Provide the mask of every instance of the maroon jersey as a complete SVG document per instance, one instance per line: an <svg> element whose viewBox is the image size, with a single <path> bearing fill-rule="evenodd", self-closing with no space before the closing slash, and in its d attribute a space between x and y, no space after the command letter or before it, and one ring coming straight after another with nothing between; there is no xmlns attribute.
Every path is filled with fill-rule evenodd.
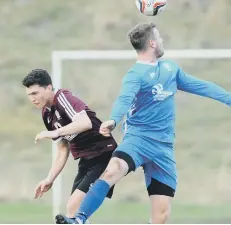
<svg viewBox="0 0 231 225"><path fill-rule="evenodd" d="M70 150L74 158L75 159L83 157L95 156L100 154L106 151L113 151L116 147L116 143L113 137L105 137L99 133L99 129L102 122L96 117L96 113L90 110L87 105L69 91L60 88L55 95L52 107L50 109L46 107L43 109L42 114L43 120L45 125L49 131L54 130L67 125L72 122L74 117L79 114L86 112L92 123L92 129L78 134L68 135L57 138L53 140L58 140L63 139L67 140L69 144Z"/></svg>

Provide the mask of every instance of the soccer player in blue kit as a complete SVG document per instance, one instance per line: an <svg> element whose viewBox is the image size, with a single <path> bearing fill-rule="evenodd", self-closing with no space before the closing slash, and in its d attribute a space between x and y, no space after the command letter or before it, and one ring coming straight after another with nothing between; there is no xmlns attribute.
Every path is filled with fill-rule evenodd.
<svg viewBox="0 0 231 225"><path fill-rule="evenodd" d="M56 216L56 223L83 223L99 208L111 187L130 172L135 170L142 165L144 171L147 189L150 198L151 206L151 223L155 223L162 224L166 222L170 213L170 209L171 201L174 196L177 185L176 163L174 157L175 119L175 93L179 90L214 99L231 107L231 93L211 82L204 81L187 74L173 62L165 60L159 60L164 54L163 41L157 29L153 23L142 23L134 27L129 33L130 42L138 54L137 62L131 67L123 79L122 88L120 95L114 104L111 115L109 120L103 123L100 128L100 133L106 136L119 124L123 117L127 114L125 125L125 134L123 140L114 153L105 171L89 190L73 220L61 215Z"/></svg>

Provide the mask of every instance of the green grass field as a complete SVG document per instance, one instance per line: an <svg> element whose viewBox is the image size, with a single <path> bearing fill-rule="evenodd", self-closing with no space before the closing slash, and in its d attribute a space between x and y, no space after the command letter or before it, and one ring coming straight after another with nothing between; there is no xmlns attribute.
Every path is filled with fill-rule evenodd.
<svg viewBox="0 0 231 225"><path fill-rule="evenodd" d="M215 205L211 206L201 205L187 205L175 203L172 208L172 213L168 223L229 223L231 220L230 209L230 205ZM149 216L149 205L142 203L127 203L123 202L117 203L110 202L106 202L102 207L91 219L91 223L147 223ZM48 223L52 223L52 210L50 205L35 204L31 202L18 202L16 203L0 203L0 223L24 223L29 224Z"/></svg>

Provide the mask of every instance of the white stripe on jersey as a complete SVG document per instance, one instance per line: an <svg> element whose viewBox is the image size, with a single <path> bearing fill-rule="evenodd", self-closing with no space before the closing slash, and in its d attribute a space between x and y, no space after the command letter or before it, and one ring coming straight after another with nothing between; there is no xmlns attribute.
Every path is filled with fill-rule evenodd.
<svg viewBox="0 0 231 225"><path fill-rule="evenodd" d="M80 111L82 112L77 113L66 98L64 94L62 93L60 93L59 97L58 95L58 100L60 104L61 104L72 121L75 120L76 116L78 116L84 113L86 113L86 111L84 110Z"/></svg>
<svg viewBox="0 0 231 225"><path fill-rule="evenodd" d="M78 134L77 133L72 135L67 135L63 137L65 140L70 141L75 138Z"/></svg>
<svg viewBox="0 0 231 225"><path fill-rule="evenodd" d="M65 104L66 102L67 106L69 106L70 111L72 111L72 112L75 116L76 112L73 108L73 107L70 103L66 98L64 94L62 93L60 93L60 98L61 96L64 101Z"/></svg>
<svg viewBox="0 0 231 225"><path fill-rule="evenodd" d="M62 106L65 110L67 114L70 118L71 120L74 116L73 113L70 112L70 111L63 102L63 101L60 97L60 96L57 98L59 103L61 104L59 105L63 105Z"/></svg>

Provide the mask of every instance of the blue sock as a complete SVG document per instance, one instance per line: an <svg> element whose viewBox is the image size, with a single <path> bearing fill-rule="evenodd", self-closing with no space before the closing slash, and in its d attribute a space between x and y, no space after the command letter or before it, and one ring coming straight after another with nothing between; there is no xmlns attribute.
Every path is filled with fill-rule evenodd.
<svg viewBox="0 0 231 225"><path fill-rule="evenodd" d="M86 197L85 197L80 206L78 213L75 214L75 218L76 217L80 219L84 222L98 209L103 202L109 191L110 187L108 183L103 180L98 179L89 190L87 193Z"/></svg>

